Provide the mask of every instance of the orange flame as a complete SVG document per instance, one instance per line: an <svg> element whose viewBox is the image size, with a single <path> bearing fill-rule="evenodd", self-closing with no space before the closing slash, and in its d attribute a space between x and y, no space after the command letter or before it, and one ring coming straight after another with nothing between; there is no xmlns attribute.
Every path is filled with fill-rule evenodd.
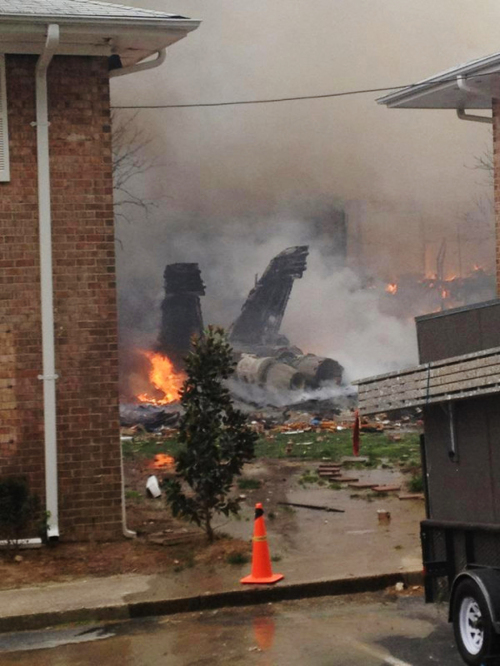
<svg viewBox="0 0 500 666"><path fill-rule="evenodd" d="M183 372L177 372L169 358L161 354L148 351L140 352L150 361L149 380L157 391L163 395L155 397L146 392L138 395L137 397L139 401L146 402L157 405L164 405L178 400L180 396L180 392L186 377Z"/></svg>
<svg viewBox="0 0 500 666"><path fill-rule="evenodd" d="M385 291L390 294L393 295L395 295L396 294L398 290L398 286L397 283L391 283L387 284Z"/></svg>
<svg viewBox="0 0 500 666"><path fill-rule="evenodd" d="M175 459L171 456L167 454L160 453L155 455L154 460L152 464L153 468L158 469L169 469L173 467L175 463Z"/></svg>

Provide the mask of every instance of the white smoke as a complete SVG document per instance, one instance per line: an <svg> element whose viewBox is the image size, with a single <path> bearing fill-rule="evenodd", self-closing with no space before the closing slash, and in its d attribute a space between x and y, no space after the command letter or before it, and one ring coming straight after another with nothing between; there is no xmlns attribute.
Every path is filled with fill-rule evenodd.
<svg viewBox="0 0 500 666"><path fill-rule="evenodd" d="M338 265L332 269L324 264L320 255L313 248L309 258L310 269L301 281L296 282L283 325L283 332L305 351L334 358L345 367L345 380L349 381L417 364L417 350L414 320L400 320L381 311L381 299L385 297L385 292L379 287L368 288L357 274L351 269Z"/></svg>

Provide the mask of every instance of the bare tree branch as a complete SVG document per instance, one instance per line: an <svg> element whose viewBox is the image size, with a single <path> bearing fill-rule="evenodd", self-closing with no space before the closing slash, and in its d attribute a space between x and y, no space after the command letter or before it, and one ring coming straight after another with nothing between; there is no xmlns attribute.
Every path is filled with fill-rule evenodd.
<svg viewBox="0 0 500 666"><path fill-rule="evenodd" d="M129 185L137 176L142 175L160 166L158 159L147 150L154 142L145 129L136 123L137 114L127 115L112 112L113 135L112 146L113 172L115 199L115 220L121 219L129 222L133 221L131 214L126 212L129 207L142 211L146 218L159 203L155 200L135 194Z"/></svg>

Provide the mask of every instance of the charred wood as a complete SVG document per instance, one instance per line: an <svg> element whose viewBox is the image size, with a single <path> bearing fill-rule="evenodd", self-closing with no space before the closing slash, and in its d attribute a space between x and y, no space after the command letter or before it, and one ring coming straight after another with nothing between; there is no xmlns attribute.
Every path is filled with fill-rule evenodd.
<svg viewBox="0 0 500 666"><path fill-rule="evenodd" d="M200 335L203 329L203 322L200 299L205 293L205 286L197 263L177 263L167 265L164 273L165 295L162 305L162 318L157 350L168 357L177 369L183 368L183 360L190 350L191 339L193 335Z"/></svg>

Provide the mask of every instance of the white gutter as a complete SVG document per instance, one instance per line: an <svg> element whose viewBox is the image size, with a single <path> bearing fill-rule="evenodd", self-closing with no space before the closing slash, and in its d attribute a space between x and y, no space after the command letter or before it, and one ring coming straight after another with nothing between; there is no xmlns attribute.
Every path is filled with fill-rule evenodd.
<svg viewBox="0 0 500 666"><path fill-rule="evenodd" d="M469 82L465 76L459 74L456 78L458 89L468 94L480 97L490 97L490 95L485 93L484 91L478 88Z"/></svg>
<svg viewBox="0 0 500 666"><path fill-rule="evenodd" d="M166 50L165 48L157 52L157 59L131 65L131 66L113 70L109 74L110 78L115 77L122 76L142 71L153 69L162 65L166 58Z"/></svg>
<svg viewBox="0 0 500 666"><path fill-rule="evenodd" d="M48 513L47 524L47 535L49 539L59 539L58 510L57 434L56 427L56 381L58 377L55 371L55 346L53 300L52 247L52 229L51 206L48 103L47 78L47 71L59 44L60 32L58 24L50 24L48 28L45 48L37 61L36 70L36 121L37 137L37 159L39 214L41 296L42 341L43 373L37 377L43 381L44 407L45 460L46 508Z"/></svg>

